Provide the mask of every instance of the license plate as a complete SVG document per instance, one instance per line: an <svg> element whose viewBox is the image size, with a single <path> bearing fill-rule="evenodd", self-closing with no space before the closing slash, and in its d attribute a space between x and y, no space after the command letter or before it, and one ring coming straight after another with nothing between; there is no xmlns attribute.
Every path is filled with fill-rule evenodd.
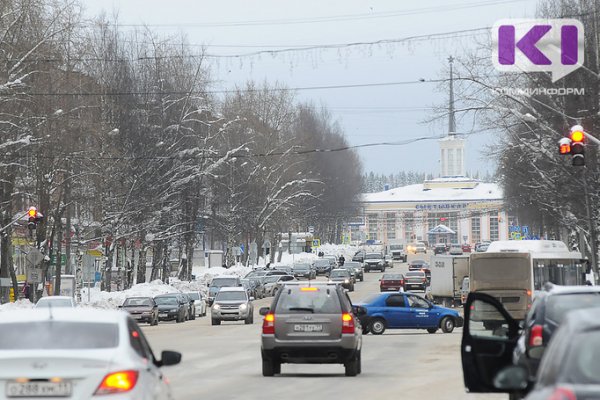
<svg viewBox="0 0 600 400"><path fill-rule="evenodd" d="M136 314L138 315L133 315L133 318L136 319L141 319L142 317L142 315L140 314Z"/></svg>
<svg viewBox="0 0 600 400"><path fill-rule="evenodd" d="M22 383L16 382L8 382L6 388L6 396L10 398L39 397L70 397L72 392L72 386L70 382L58 382L36 381Z"/></svg>
<svg viewBox="0 0 600 400"><path fill-rule="evenodd" d="M294 325L294 331L297 332L322 332L323 328L323 326L319 324L320 325L312 324L296 324L298 325Z"/></svg>
<svg viewBox="0 0 600 400"><path fill-rule="evenodd" d="M166 313L159 313L159 317L166 317L169 315Z"/></svg>

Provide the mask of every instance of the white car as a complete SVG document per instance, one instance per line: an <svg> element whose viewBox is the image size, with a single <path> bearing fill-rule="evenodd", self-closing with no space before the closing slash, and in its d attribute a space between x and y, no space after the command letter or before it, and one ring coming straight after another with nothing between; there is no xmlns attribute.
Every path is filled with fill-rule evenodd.
<svg viewBox="0 0 600 400"><path fill-rule="evenodd" d="M78 399L171 399L170 388L159 367L180 363L181 353L166 351L162 352L161 360L157 360L137 323L126 312L120 311L88 309L45 308L29 310L17 310L2 312L0 325L0 399L19 397L33 398L44 397Z"/></svg>
<svg viewBox="0 0 600 400"><path fill-rule="evenodd" d="M35 308L45 308L49 307L56 308L63 307L72 308L76 307L75 301L74 301L73 297L67 296L46 296L48 297L43 297L39 299L35 305Z"/></svg>
<svg viewBox="0 0 600 400"><path fill-rule="evenodd" d="M207 304L206 300L204 296L201 292L197 291L193 291L195 292L188 292L186 293L190 298L194 300L196 313L197 316L202 317L206 316L207 312Z"/></svg>

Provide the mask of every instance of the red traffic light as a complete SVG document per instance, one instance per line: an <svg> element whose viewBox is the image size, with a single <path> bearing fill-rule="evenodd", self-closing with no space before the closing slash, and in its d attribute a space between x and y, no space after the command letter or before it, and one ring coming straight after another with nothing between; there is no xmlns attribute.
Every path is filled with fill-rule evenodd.
<svg viewBox="0 0 600 400"><path fill-rule="evenodd" d="M575 131L572 131L570 136L571 140L575 143L580 143L584 141L585 137L585 135L583 131L577 130L573 130Z"/></svg>
<svg viewBox="0 0 600 400"><path fill-rule="evenodd" d="M569 154L570 154L571 150L571 148L570 143L564 143L566 144L561 144L559 148L560 154L564 155Z"/></svg>

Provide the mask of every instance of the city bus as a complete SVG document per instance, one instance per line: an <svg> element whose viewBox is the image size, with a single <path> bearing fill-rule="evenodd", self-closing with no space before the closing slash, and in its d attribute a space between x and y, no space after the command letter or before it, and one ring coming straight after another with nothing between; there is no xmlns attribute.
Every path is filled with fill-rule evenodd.
<svg viewBox="0 0 600 400"><path fill-rule="evenodd" d="M570 251L562 241L552 240L532 240L528 241L493 241L486 252L471 254L469 276L469 292L484 292L492 295L499 299L507 310L515 319L522 320L531 306L536 291L540 291L545 283L549 282L559 285L584 285L586 281L587 263L582 257L580 252Z"/></svg>

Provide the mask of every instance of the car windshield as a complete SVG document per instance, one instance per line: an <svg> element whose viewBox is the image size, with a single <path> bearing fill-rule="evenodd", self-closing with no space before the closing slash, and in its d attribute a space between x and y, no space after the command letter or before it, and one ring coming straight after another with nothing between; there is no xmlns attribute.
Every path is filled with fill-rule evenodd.
<svg viewBox="0 0 600 400"><path fill-rule="evenodd" d="M200 300L200 297L198 293L194 292L189 292L191 293L186 293L190 299L195 300Z"/></svg>
<svg viewBox="0 0 600 400"><path fill-rule="evenodd" d="M266 283L271 283L276 282L280 280L281 275L273 275L271 276L267 276L264 280L263 282Z"/></svg>
<svg viewBox="0 0 600 400"><path fill-rule="evenodd" d="M246 301L247 299L246 292L242 291L220 291L217 295L215 301Z"/></svg>
<svg viewBox="0 0 600 400"><path fill-rule="evenodd" d="M153 306L153 302L152 299L148 298L129 298L124 301L123 305L124 307L143 306L149 307Z"/></svg>
<svg viewBox="0 0 600 400"><path fill-rule="evenodd" d="M600 293L592 292L590 293L578 293L554 295L549 296L546 305L546 318L560 325L566 314L570 311L581 309L596 307L600 306Z"/></svg>
<svg viewBox="0 0 600 400"><path fill-rule="evenodd" d="M78 322L54 321L50 319L45 321L39 321L4 323L0 324L2 332L0 336L0 350L72 350L95 349L113 348L118 346L119 342L118 334L119 330L118 324L114 323Z"/></svg>
<svg viewBox="0 0 600 400"><path fill-rule="evenodd" d="M238 285L238 280L235 278L215 278L211 283L212 288L213 287L234 287Z"/></svg>
<svg viewBox="0 0 600 400"><path fill-rule="evenodd" d="M165 296L163 297L155 297L154 299L157 305L178 305L178 299L174 296Z"/></svg>
<svg viewBox="0 0 600 400"><path fill-rule="evenodd" d="M349 277L349 272L346 270L335 270L331 272L330 277L330 278L345 277Z"/></svg>
<svg viewBox="0 0 600 400"><path fill-rule="evenodd" d="M69 299L57 299L47 298L49 299L42 298L36 304L36 308L47 307L73 307L73 302Z"/></svg>
<svg viewBox="0 0 600 400"><path fill-rule="evenodd" d="M319 259L321 260L317 260L313 263L317 266L329 266L330 264L329 260L325 259Z"/></svg>
<svg viewBox="0 0 600 400"><path fill-rule="evenodd" d="M382 255L377 253L369 253L365 255L365 259L381 259L382 257Z"/></svg>
<svg viewBox="0 0 600 400"><path fill-rule="evenodd" d="M311 269L309 268L311 267L307 264L296 264L295 266L294 264L293 270L298 271L302 271Z"/></svg>
<svg viewBox="0 0 600 400"><path fill-rule="evenodd" d="M315 286L310 288L300 287L290 287L286 290L283 290L276 305L275 314L313 313L316 314L337 314L341 313L341 305L336 290L331 287Z"/></svg>

